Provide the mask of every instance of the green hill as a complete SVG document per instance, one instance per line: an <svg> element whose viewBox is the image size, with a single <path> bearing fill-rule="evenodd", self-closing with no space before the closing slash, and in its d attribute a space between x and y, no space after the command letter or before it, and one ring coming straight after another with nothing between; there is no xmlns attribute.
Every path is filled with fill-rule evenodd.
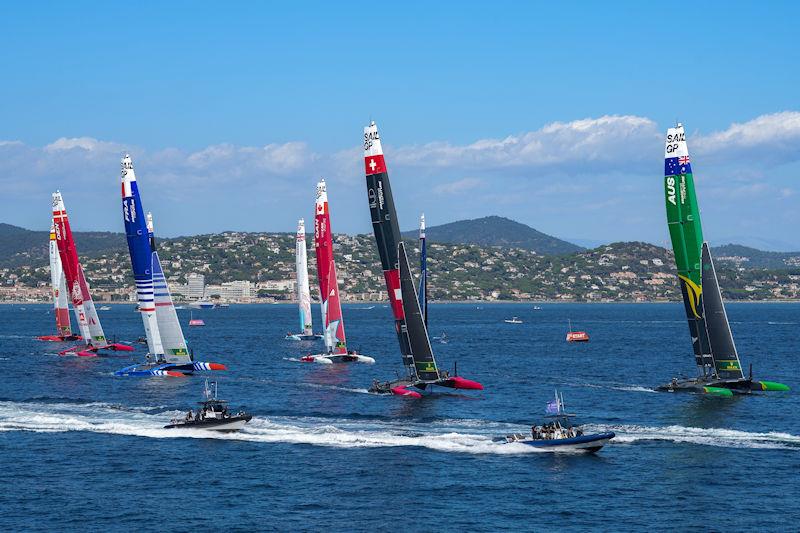
<svg viewBox="0 0 800 533"><path fill-rule="evenodd" d="M523 249L533 251L541 255L560 255L578 252L585 249L577 245L540 232L524 224L499 216L489 216L483 218L459 221L427 228L426 235L429 242L457 244L471 244L482 246ZM414 239L418 234L417 230L403 232L403 237L407 239Z"/></svg>

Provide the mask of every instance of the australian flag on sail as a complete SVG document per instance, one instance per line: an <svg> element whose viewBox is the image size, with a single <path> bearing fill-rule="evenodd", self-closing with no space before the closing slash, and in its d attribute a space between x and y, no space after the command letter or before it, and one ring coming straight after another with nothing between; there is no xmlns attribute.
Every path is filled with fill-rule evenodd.
<svg viewBox="0 0 800 533"><path fill-rule="evenodd" d="M665 158L665 176L672 176L682 174L688 174L692 172L689 156L682 156L680 157Z"/></svg>
<svg viewBox="0 0 800 533"><path fill-rule="evenodd" d="M546 414L558 414L559 410L558 401L554 399L548 402L546 408Z"/></svg>

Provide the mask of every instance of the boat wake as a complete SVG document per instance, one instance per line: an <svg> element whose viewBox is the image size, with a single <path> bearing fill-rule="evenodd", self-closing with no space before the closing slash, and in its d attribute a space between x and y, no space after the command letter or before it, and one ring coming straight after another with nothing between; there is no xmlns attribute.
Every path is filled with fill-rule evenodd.
<svg viewBox="0 0 800 533"><path fill-rule="evenodd" d="M17 431L43 433L86 432L155 438L200 438L265 443L301 444L337 448L419 447L447 453L514 455L541 453L538 449L518 443L507 444L495 442L494 437L520 431L519 424L473 419L444 419L415 421L387 419L339 418L284 416L255 417L241 432L225 434L189 429L163 429L171 419L182 416L183 412L155 407L125 407L99 402L22 402L0 401L0 433ZM618 435L611 444L628 445L650 441L662 441L733 448L789 449L800 451L800 436L776 432L758 433L724 429L708 429L678 426L652 427L631 425L597 426L588 425L587 431L614 431Z"/></svg>
<svg viewBox="0 0 800 533"><path fill-rule="evenodd" d="M20 431L42 433L58 433L78 431L152 438L207 438L263 443L286 443L341 448L421 447L441 452L516 455L537 452L533 448L520 444L499 444L491 439L499 433L511 432L511 426L496 422L485 424L480 421L451 419L434 423L399 423L392 421L371 421L314 417L257 417L240 432L224 434L187 429L163 429L171 418L184 415L178 411L167 411L150 415L151 408L144 408L121 410L116 406L96 402L92 404L0 402L0 432ZM493 434L466 433L479 428L485 430L495 429Z"/></svg>
<svg viewBox="0 0 800 533"><path fill-rule="evenodd" d="M578 386L591 388L606 389L632 392L659 393L654 389L636 385L614 384L602 384L580 383L576 385Z"/></svg>
<svg viewBox="0 0 800 533"><path fill-rule="evenodd" d="M671 442L731 448L782 449L792 449L800 452L800 436L781 432L750 432L730 429L716 428L705 428L678 426L653 427L634 425L586 425L587 430L596 431L612 431L616 432L615 444L630 444L649 441L667 441Z"/></svg>

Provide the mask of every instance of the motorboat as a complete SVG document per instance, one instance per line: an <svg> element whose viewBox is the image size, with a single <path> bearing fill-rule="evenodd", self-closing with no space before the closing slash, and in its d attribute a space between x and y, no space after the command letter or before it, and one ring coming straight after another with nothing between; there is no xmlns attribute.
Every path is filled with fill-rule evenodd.
<svg viewBox="0 0 800 533"><path fill-rule="evenodd" d="M217 382L211 382L212 388L206 379L204 391L205 400L201 402L196 412L189 410L185 417L181 419L176 418L171 420L170 424L163 427L167 429L174 429L178 428L189 429L197 429L228 432L240 431L253 416L243 411L231 413L228 407L228 401L217 399Z"/></svg>
<svg viewBox="0 0 800 533"><path fill-rule="evenodd" d="M554 400L548 402L546 412L551 421L538 426L532 426L530 433L526 434L515 433L494 439L507 444L518 443L534 447L542 451L553 452L584 452L595 453L616 436L614 432L607 432L586 434L581 427L572 425L568 420L576 415L566 413L564 409L563 396L556 391Z"/></svg>

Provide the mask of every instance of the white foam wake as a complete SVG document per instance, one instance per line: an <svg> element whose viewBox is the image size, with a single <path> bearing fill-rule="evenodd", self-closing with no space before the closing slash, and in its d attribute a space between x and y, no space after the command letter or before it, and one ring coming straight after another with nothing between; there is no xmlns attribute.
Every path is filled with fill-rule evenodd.
<svg viewBox="0 0 800 533"><path fill-rule="evenodd" d="M180 417L183 413L172 411L155 414L130 409L124 410L105 404L56 404L0 402L0 432L21 431L48 433L82 431L154 438L205 438L270 443L290 443L342 448L364 448L416 446L444 452L480 454L521 454L535 452L533 448L520 444L500 444L491 440L496 434L463 433L465 429L480 427L487 429L506 427L500 423L478 424L474 421L454 419L430 424L387 421L368 421L349 419L329 419L318 417L282 417L254 418L241 432L224 434L208 431L162 428L174 417Z"/></svg>
<svg viewBox="0 0 800 533"><path fill-rule="evenodd" d="M781 432L750 432L738 430L719 428L707 428L689 427L676 425L661 427L654 427L635 425L590 425L585 428L592 431L613 431L617 434L613 442L620 444L629 444L646 441L664 441L731 448L791 449L800 451L800 436Z"/></svg>
<svg viewBox="0 0 800 533"><path fill-rule="evenodd" d="M155 438L208 438L265 443L284 443L343 448L421 447L442 452L515 455L540 452L535 448L518 443L508 444L493 442L494 437L525 430L518 425L488 420L464 419L440 419L429 422L410 422L403 420L282 416L256 417L241 432L224 434L208 431L163 428L172 418L183 416L179 411L162 411L157 407L123 407L97 402L77 403L0 402L0 432L20 431L46 433L78 431ZM760 433L726 429L676 426L654 427L631 425L588 425L585 432L614 431L617 435L611 444L632 444L649 441L660 441L734 448L789 449L800 451L800 436L777 432Z"/></svg>

